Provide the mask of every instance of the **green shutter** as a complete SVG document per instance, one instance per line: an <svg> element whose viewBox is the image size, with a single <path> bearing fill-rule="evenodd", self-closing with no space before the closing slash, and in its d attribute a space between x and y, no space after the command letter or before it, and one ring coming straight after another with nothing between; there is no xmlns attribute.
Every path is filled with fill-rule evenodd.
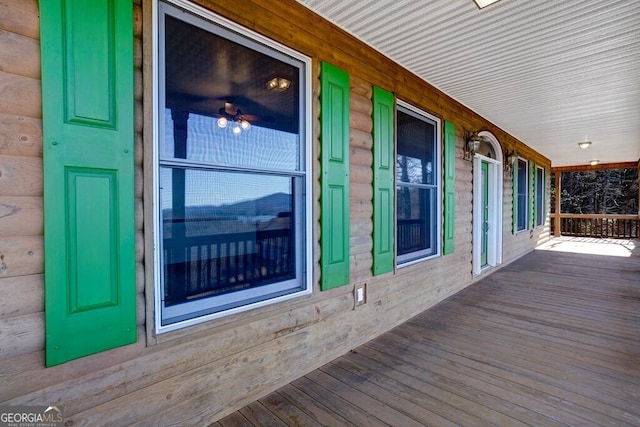
<svg viewBox="0 0 640 427"><path fill-rule="evenodd" d="M513 187L512 196L512 234L517 234L518 230L518 165L519 163L517 158L512 165L512 189Z"/></svg>
<svg viewBox="0 0 640 427"><path fill-rule="evenodd" d="M44 194L46 363L50 366L136 341L135 265L133 123L133 31L132 4L130 0L42 0L40 4L42 69Z"/></svg>
<svg viewBox="0 0 640 427"><path fill-rule="evenodd" d="M529 161L529 182L528 195L529 225L529 229L534 229L536 221L536 193L536 183L535 185L536 177L536 166L533 161Z"/></svg>
<svg viewBox="0 0 640 427"><path fill-rule="evenodd" d="M455 125L451 122L445 120L444 127L444 145L443 149L444 153L444 222L443 228L444 228L443 256L454 252L455 248L454 244L455 240L455 200L456 196L455 191Z"/></svg>
<svg viewBox="0 0 640 427"><path fill-rule="evenodd" d="M321 68L321 165L322 169L321 186L321 289L325 290L349 283L349 74L323 61Z"/></svg>
<svg viewBox="0 0 640 427"><path fill-rule="evenodd" d="M544 226L546 222L547 201L546 198L547 193L546 192L547 187L546 184L547 173L546 169L543 169L543 175L542 186L543 188L541 189L542 193L542 202L543 206L542 213L543 217L542 218L542 225Z"/></svg>
<svg viewBox="0 0 640 427"><path fill-rule="evenodd" d="M394 146L394 94L374 86L373 91L373 187L373 221L374 225L373 234L373 275L377 275L392 271L394 266Z"/></svg>

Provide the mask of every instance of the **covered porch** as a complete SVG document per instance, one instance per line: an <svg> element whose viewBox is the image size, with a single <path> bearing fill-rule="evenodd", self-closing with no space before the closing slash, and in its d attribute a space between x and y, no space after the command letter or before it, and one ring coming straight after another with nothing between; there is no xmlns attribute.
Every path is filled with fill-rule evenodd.
<svg viewBox="0 0 640 427"><path fill-rule="evenodd" d="M640 424L640 241L561 237L554 239L398 327L213 424L217 426L365 425L369 426L470 425L601 425L634 426Z"/></svg>

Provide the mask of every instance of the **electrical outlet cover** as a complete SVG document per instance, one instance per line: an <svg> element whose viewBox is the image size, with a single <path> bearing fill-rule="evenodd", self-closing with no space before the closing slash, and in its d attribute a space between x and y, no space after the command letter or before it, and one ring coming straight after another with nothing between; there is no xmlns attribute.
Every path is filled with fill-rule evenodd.
<svg viewBox="0 0 640 427"><path fill-rule="evenodd" d="M355 308L362 305L366 303L366 284L358 284L360 285L355 285L354 290L354 308Z"/></svg>

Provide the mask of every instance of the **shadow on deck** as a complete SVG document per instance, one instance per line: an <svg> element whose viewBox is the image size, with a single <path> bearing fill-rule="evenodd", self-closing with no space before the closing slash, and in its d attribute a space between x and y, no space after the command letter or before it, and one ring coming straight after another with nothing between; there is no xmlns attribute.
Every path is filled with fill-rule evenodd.
<svg viewBox="0 0 640 427"><path fill-rule="evenodd" d="M349 425L384 426L444 426L595 425L640 426L640 245L639 241L572 238L555 239L400 326L219 421L213 426L336 426Z"/></svg>

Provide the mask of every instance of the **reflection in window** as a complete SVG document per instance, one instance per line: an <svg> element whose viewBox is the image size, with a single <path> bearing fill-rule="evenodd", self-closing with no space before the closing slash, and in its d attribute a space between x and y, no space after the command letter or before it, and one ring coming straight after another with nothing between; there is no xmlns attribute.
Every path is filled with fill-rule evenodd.
<svg viewBox="0 0 640 427"><path fill-rule="evenodd" d="M432 189L428 189L414 188L406 186L399 186L397 190L397 201L398 205L397 210L398 232L398 256L414 253L415 252L432 251L433 229L429 225L436 217L435 211L436 205L436 192Z"/></svg>
<svg viewBox="0 0 640 427"><path fill-rule="evenodd" d="M281 53L263 40L258 42L242 35L240 29L228 30L211 15L205 19L160 2L159 12L159 111L161 115L158 132L158 204L160 284L157 290L162 301L159 329L185 321L196 322L208 315L214 315L310 291L305 263L308 225L305 200L308 184L306 177L305 124L301 118L306 116L305 74L310 60L292 51ZM266 84L275 77L284 78L291 82L286 90L274 91Z"/></svg>
<svg viewBox="0 0 640 427"><path fill-rule="evenodd" d="M201 298L230 293L242 289L255 288L281 281L295 279L294 229L292 221L294 216L294 179L277 176L262 176L205 170L190 170L164 167L160 169L161 183L163 252L165 287L165 305L169 306ZM185 184L174 188L173 183L176 178ZM256 193L262 197L255 198Z"/></svg>
<svg viewBox="0 0 640 427"><path fill-rule="evenodd" d="M268 168L276 170L300 170L299 135L262 126L258 123L251 126L249 130L237 135L227 128L221 128L216 124L217 118L190 113L187 120L186 159L201 162L242 167ZM180 158L176 153L175 145L172 132L166 132L164 143L164 155L168 158ZM165 109L165 129L174 129L174 124L170 109Z"/></svg>
<svg viewBox="0 0 640 427"><path fill-rule="evenodd" d="M519 232L527 229L528 209L527 203L528 177L527 162L522 159L518 159L517 164L517 228Z"/></svg>
<svg viewBox="0 0 640 427"><path fill-rule="evenodd" d="M430 118L411 109L399 105L397 113L397 156L396 160L397 202L397 262L402 263L437 254L439 215L438 197L439 193L439 169L437 139L437 122Z"/></svg>

